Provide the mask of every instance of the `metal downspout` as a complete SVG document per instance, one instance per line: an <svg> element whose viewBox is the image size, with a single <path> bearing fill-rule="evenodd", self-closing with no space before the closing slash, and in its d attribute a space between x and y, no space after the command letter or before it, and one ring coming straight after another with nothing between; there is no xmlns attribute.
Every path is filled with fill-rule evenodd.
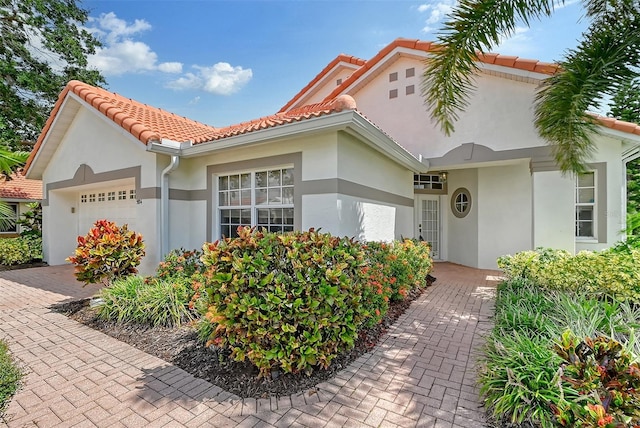
<svg viewBox="0 0 640 428"><path fill-rule="evenodd" d="M169 175L178 168L180 160L179 155L171 155L171 163L161 172L161 188L160 231L161 238L160 241L160 259L164 259L169 250Z"/></svg>

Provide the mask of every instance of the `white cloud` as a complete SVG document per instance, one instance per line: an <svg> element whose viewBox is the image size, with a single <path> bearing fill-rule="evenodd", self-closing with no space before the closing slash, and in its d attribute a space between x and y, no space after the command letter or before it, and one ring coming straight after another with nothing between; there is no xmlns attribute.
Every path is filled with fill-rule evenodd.
<svg viewBox="0 0 640 428"><path fill-rule="evenodd" d="M187 103L190 105L195 105L199 103L201 97L200 96L196 96Z"/></svg>
<svg viewBox="0 0 640 428"><path fill-rule="evenodd" d="M132 24L117 17L114 12L101 14L98 18L91 17L87 29L103 42L103 47L96 49L96 53L88 57L89 65L96 68L106 75L118 75L148 71L158 71L166 73L182 73L182 63L176 62L165 62L158 64L158 56L148 44L136 40L132 37L149 30L153 27L145 20L137 19Z"/></svg>
<svg viewBox="0 0 640 428"><path fill-rule="evenodd" d="M417 7L420 13L428 13L428 17L425 21L425 26L422 30L422 32L427 33L431 32L439 26L435 24L441 24L449 13L450 14L459 1L456 0L441 0L437 1L430 1Z"/></svg>
<svg viewBox="0 0 640 428"><path fill-rule="evenodd" d="M173 74L181 73L182 71L183 64L179 62L166 62L158 65L158 70L159 70L166 73L175 73Z"/></svg>
<svg viewBox="0 0 640 428"><path fill-rule="evenodd" d="M509 35L502 35L500 38L499 44L491 50L505 55L525 56L535 54L536 46L530 34L530 29L527 27L516 27L514 33Z"/></svg>
<svg viewBox="0 0 640 428"><path fill-rule="evenodd" d="M251 69L245 69L240 66L232 66L228 63L224 62L219 62L210 67L206 67L195 65L191 68L195 70L194 74L190 72L179 78L168 83L167 87L178 90L191 89L195 89L219 95L229 95L234 93L241 89L244 85L250 81L253 75Z"/></svg>

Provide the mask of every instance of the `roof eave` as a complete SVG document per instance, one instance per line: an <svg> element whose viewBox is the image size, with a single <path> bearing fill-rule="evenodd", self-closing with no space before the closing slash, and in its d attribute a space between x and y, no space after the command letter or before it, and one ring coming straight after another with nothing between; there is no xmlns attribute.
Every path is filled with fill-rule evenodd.
<svg viewBox="0 0 640 428"><path fill-rule="evenodd" d="M426 171L428 167L400 146L392 139L354 110L346 110L273 127L182 148L171 147L157 143L150 143L146 149L151 152L169 155L178 155L184 157L196 157L240 147L264 144L278 140L293 138L305 134L307 135L324 132L346 131L359 137L366 144L410 170L415 171Z"/></svg>

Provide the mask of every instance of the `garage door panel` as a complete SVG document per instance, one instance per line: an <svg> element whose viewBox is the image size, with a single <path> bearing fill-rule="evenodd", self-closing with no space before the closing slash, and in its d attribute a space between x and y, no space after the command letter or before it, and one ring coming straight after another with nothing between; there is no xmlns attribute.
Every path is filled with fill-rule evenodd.
<svg viewBox="0 0 640 428"><path fill-rule="evenodd" d="M107 187L99 189L92 189L89 191L82 191L78 193L79 205L78 230L78 235L85 235L95 223L97 220L104 219L113 221L120 226L127 223L130 230L135 230L136 224L136 198L134 186L121 185L116 187Z"/></svg>

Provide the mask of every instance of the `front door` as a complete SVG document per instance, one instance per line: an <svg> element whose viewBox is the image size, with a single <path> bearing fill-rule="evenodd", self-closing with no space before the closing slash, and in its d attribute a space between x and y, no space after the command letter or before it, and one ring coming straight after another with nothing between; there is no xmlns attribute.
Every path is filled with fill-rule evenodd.
<svg viewBox="0 0 640 428"><path fill-rule="evenodd" d="M439 197L436 195L418 195L417 200L416 225L416 238L426 241L431 245L433 259L440 259L441 234L440 229L440 210Z"/></svg>

